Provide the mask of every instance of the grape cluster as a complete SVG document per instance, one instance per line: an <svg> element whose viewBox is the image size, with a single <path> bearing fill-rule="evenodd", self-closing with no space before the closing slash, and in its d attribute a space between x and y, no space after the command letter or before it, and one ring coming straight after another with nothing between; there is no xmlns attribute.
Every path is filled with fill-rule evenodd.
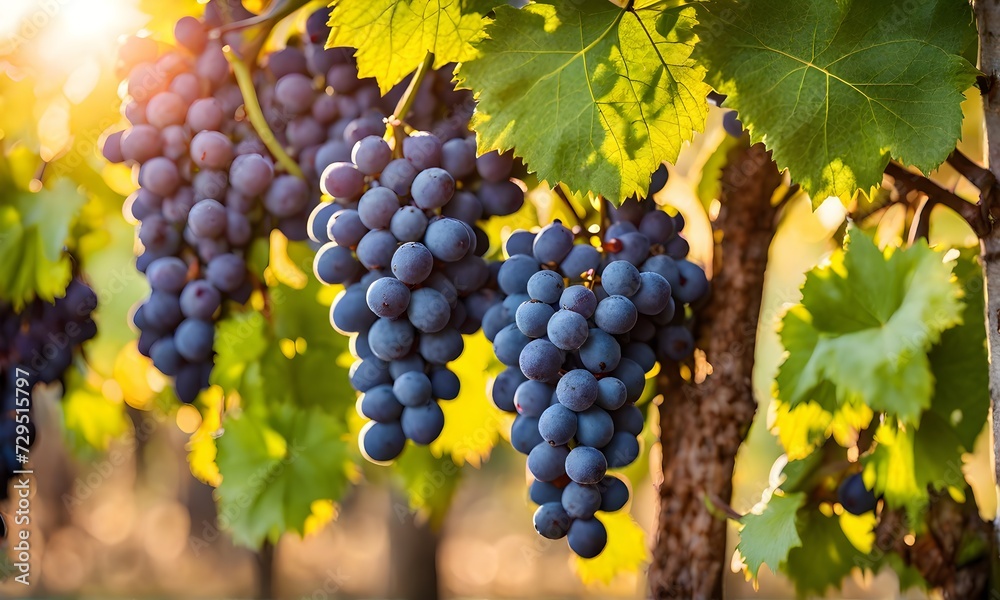
<svg viewBox="0 0 1000 600"><path fill-rule="evenodd" d="M0 302L0 365L3 369L0 379L0 499L6 498L7 484L15 469L24 468L16 460L16 445L23 445L26 438L31 445L35 437L33 424L23 411L27 394L36 382L52 383L60 380L72 364L78 348L97 334L97 325L91 316L97 305L97 296L89 286L79 279L72 279L63 296L52 303L37 299L16 312L11 305Z"/></svg>
<svg viewBox="0 0 1000 600"><path fill-rule="evenodd" d="M418 132L405 138L396 150L380 136L372 135L355 142L350 162L337 162L324 169L320 185L332 201L316 208L310 224L310 234L323 243L314 260L314 273L322 283L346 285L331 307L331 323L336 330L352 335L351 350L356 360L349 373L353 388L363 393L357 406L361 415L371 420L361 432L361 448L374 461L391 461L403 451L407 438L418 444L430 444L441 433L445 418L437 401L457 398L460 380L446 365L461 355L464 345L462 335L477 332L486 313L499 297L491 287L491 268L482 257L489 248L488 238L477 222L492 215L510 215L522 206L525 192L511 180L513 158L493 152L477 158L474 138L462 136L443 140L432 133Z"/></svg>
<svg viewBox="0 0 1000 600"><path fill-rule="evenodd" d="M638 437L644 426L643 412L634 405L644 392L645 376L660 359L682 360L693 351L693 340L685 321L685 304L699 301L709 290L703 270L686 260L687 242L677 234L684 221L656 209L652 202L629 199L618 210L610 210L611 221L600 250L557 221L534 232L516 231L506 240L505 251L508 257L497 274L498 286L507 297L486 312L482 330L493 343L496 356L507 367L492 384L491 399L502 410L516 413L510 436L512 447L528 456L527 465L535 480L530 489L531 500L539 505L533 520L538 534L551 539L566 537L573 552L587 559L599 555L607 544L607 532L595 513L620 510L630 498L627 484L607 471L629 465L640 455ZM665 184L665 168L651 186L650 196Z"/></svg>
<svg viewBox="0 0 1000 600"><path fill-rule="evenodd" d="M179 400L191 403L208 384L214 358L215 323L230 306L246 304L253 290L253 278L245 262L250 245L276 229L292 240L306 240L310 213L321 195L319 174L332 164L351 160L351 149L361 138L384 135L386 108L393 100L381 97L373 79L360 79L350 49L323 49L328 32L323 9L308 18L303 36L294 37L289 45L262 57L253 73L254 89L269 130L305 178L288 171L270 152L246 116L244 100L222 46L241 47L239 34L209 35L226 17L237 20L253 16L236 1L207 3L205 18L182 17L174 28L176 45L168 47L148 38L132 37L122 47L118 66L127 76L123 113L132 126L107 136L102 149L107 160L133 165L140 188L127 200L126 214L139 224L138 237L143 249L135 264L147 276L152 292L133 312L133 322L140 332L138 347L164 375L172 376ZM445 76L434 71L421 89L426 101L416 119L432 121L450 113L436 90Z"/></svg>

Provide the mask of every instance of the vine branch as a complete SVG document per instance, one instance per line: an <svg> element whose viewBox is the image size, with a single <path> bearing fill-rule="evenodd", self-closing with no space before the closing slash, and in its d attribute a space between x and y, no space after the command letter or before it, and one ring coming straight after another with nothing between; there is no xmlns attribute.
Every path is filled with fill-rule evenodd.
<svg viewBox="0 0 1000 600"><path fill-rule="evenodd" d="M233 69L237 83L243 97L245 110L251 123L264 144L280 165L288 172L301 179L305 179L303 172L298 165L285 151L271 130L263 114L257 97L249 67L237 54L231 46L227 45L223 47L223 52Z"/></svg>
<svg viewBox="0 0 1000 600"><path fill-rule="evenodd" d="M402 143L405 133L402 126L405 118L412 106L418 91L428 71L433 67L433 53L427 52L422 62L415 72L403 94L394 109L393 114L389 119L389 124L396 142L395 147L395 153L400 154L402 150Z"/></svg>
<svg viewBox="0 0 1000 600"><path fill-rule="evenodd" d="M885 169L885 173L891 177L902 189L921 192L936 203L946 206L961 216L972 228L980 238L991 230L977 205L970 203L953 192L944 188L927 177L909 170L895 162L890 162Z"/></svg>

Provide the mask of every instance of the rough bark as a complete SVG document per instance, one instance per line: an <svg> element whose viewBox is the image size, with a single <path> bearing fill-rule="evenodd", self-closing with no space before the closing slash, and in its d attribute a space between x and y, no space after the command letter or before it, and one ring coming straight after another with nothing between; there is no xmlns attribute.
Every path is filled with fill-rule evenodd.
<svg viewBox="0 0 1000 600"><path fill-rule="evenodd" d="M417 517L406 508L400 511L400 507L408 507L408 500L395 491L389 517L390 557L390 572L388 597L401 600L436 600L440 597L437 566L438 535L428 522L418 522Z"/></svg>
<svg viewBox="0 0 1000 600"><path fill-rule="evenodd" d="M983 99L988 165L995 178L1000 182L1000 79L1000 3L996 0L976 0L975 7L980 43L980 68L985 75ZM981 256L984 272L986 295L986 325L990 360L989 382L993 423L995 483L1000 482L1000 417L1000 360L1000 227L995 227L981 239ZM1000 521L995 521L994 529L1000 536ZM992 194L984 194L984 199L990 198ZM1000 549L1000 538L995 546Z"/></svg>
<svg viewBox="0 0 1000 600"><path fill-rule="evenodd" d="M783 180L762 144L739 147L732 152L722 173L721 210L713 225L717 240L711 298L698 310L697 339L713 372L700 383L667 376L661 386L665 397L660 409L663 467L658 528L649 577L653 598L717 599L722 597L722 574L728 559L726 552L726 520L710 509L712 501L730 503L732 492L732 477L736 454L752 422L756 407L751 382L757 326L769 247L775 230L777 209L772 206L772 196Z"/></svg>
<svg viewBox="0 0 1000 600"><path fill-rule="evenodd" d="M884 510L880 513L875 546L876 553L896 552L906 564L916 569L932 588L938 589L945 600L974 600L986 598L990 574L990 552L983 551L978 558L969 559L961 553L971 547L989 548L992 544L993 526L981 519L971 489L966 491L968 500L964 503L955 502L946 492L933 493L926 517L926 531L918 535L907 544L907 537L911 530L903 510Z"/></svg>

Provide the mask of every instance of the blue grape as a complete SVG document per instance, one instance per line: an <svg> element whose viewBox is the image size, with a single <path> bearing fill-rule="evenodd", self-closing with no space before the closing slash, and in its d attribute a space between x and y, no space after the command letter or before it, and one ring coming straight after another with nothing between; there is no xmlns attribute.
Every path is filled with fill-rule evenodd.
<svg viewBox="0 0 1000 600"><path fill-rule="evenodd" d="M412 372L416 372L425 373L426 362L416 353L412 353L407 356L389 363L389 371L394 380L400 377L405 373Z"/></svg>
<svg viewBox="0 0 1000 600"><path fill-rule="evenodd" d="M428 219L424 212L413 206L403 206L397 210L391 219L389 227L390 231L399 241L406 242L417 242L424 236L428 223Z"/></svg>
<svg viewBox="0 0 1000 600"><path fill-rule="evenodd" d="M538 425L538 432L545 441L552 445L564 445L569 443L576 434L578 425L577 414L560 403L556 403L546 408L539 418Z"/></svg>
<svg viewBox="0 0 1000 600"><path fill-rule="evenodd" d="M402 158L390 161L388 165L382 170L379 181L383 186L387 187L395 192L400 196L409 195L412 183L418 172L415 166L406 159Z"/></svg>
<svg viewBox="0 0 1000 600"><path fill-rule="evenodd" d="M433 333L438 332L445 328L451 319L451 310L445 297L439 292L431 288L422 288L412 292L407 316L416 329L425 333Z"/></svg>
<svg viewBox="0 0 1000 600"><path fill-rule="evenodd" d="M640 314L655 315L663 311L669 303L672 290L669 283L659 273L649 272L640 273L641 283L638 290L630 299Z"/></svg>
<svg viewBox="0 0 1000 600"><path fill-rule="evenodd" d="M534 480L529 488L529 496L531 501L538 505L542 505L551 502L561 503L563 489L551 483Z"/></svg>
<svg viewBox="0 0 1000 600"><path fill-rule="evenodd" d="M372 357L361 360L355 361L352 365L349 371L349 379L351 384L354 389L360 392L366 392L377 386L392 383L392 379L385 362L375 357Z"/></svg>
<svg viewBox="0 0 1000 600"><path fill-rule="evenodd" d="M442 157L442 141L436 136L427 132L417 132L403 139L402 146L403 157L410 161L417 169L427 170L441 165Z"/></svg>
<svg viewBox="0 0 1000 600"><path fill-rule="evenodd" d="M366 137L355 143L351 153L351 159L361 173L368 175L374 175L382 171L392 159L392 151L388 144L380 137L372 135Z"/></svg>
<svg viewBox="0 0 1000 600"><path fill-rule="evenodd" d="M549 304L554 304L558 302L564 290L564 283L561 275L555 271L543 270L534 274L529 278L526 288L528 294L532 299Z"/></svg>
<svg viewBox="0 0 1000 600"><path fill-rule="evenodd" d="M565 460L565 472L573 481L583 484L596 484L603 478L607 470L609 461L601 451L595 448L587 446L578 446L570 451Z"/></svg>
<svg viewBox="0 0 1000 600"><path fill-rule="evenodd" d="M165 375L169 376L173 376L177 375L184 362L184 359L177 350L172 337L167 337L159 340L152 344L149 354L154 366Z"/></svg>
<svg viewBox="0 0 1000 600"><path fill-rule="evenodd" d="M205 280L194 280L187 284L180 293L179 304L181 311L185 317L208 320L212 317L221 304L221 296L217 289Z"/></svg>
<svg viewBox="0 0 1000 600"><path fill-rule="evenodd" d="M638 314L634 305L627 297L618 295L612 295L600 301L594 316L595 324L605 332L615 335L623 334L629 332L635 324Z"/></svg>
<svg viewBox="0 0 1000 600"><path fill-rule="evenodd" d="M494 352L498 360L503 364L509 367L513 367L518 366L521 352L531 340L522 333L514 323L498 331L493 343Z"/></svg>
<svg viewBox="0 0 1000 600"><path fill-rule="evenodd" d="M611 442L600 450L606 458L608 468L621 468L627 466L635 461L638 457L640 450L638 441L635 435L625 432L616 432L612 438Z"/></svg>
<svg viewBox="0 0 1000 600"><path fill-rule="evenodd" d="M442 215L468 223L474 223L482 218L482 204L474 194L467 191L457 191L451 199L442 209Z"/></svg>
<svg viewBox="0 0 1000 600"><path fill-rule="evenodd" d="M597 305L597 300L593 291L581 285L575 285L566 288L560 297L559 304L562 309L573 311L581 315L585 318L590 318L595 312Z"/></svg>
<svg viewBox="0 0 1000 600"><path fill-rule="evenodd" d="M399 456L405 446L406 437L400 422L381 423L372 421L363 428L360 433L360 446L365 455L372 460L378 462L390 461Z"/></svg>
<svg viewBox="0 0 1000 600"><path fill-rule="evenodd" d="M510 319L505 309L502 304L494 304L484 315L481 324L482 330L486 339L492 343L499 331L511 323Z"/></svg>
<svg viewBox="0 0 1000 600"><path fill-rule="evenodd" d="M541 339L537 339L528 343L521 352L518 362L521 371L530 379L545 382L555 382L558 378L559 370L564 360L563 352L549 341Z"/></svg>
<svg viewBox="0 0 1000 600"><path fill-rule="evenodd" d="M515 419L512 425L510 438L512 447L517 451L523 454L529 454L535 446L543 442L538 430L538 418L524 415L518 415Z"/></svg>
<svg viewBox="0 0 1000 600"><path fill-rule="evenodd" d="M490 276L490 269L484 260L480 256L468 255L456 262L446 263L444 267L444 273L452 281L455 288L459 293L467 294L475 291L487 284Z"/></svg>
<svg viewBox="0 0 1000 600"><path fill-rule="evenodd" d="M460 260L468 254L474 240L470 236L465 224L458 220L445 217L431 221L427 227L424 239L424 243L436 259L448 262L454 262Z"/></svg>
<svg viewBox="0 0 1000 600"><path fill-rule="evenodd" d="M496 407L505 412L516 412L516 408L514 404L514 395L521 382L528 381L517 367L507 367L491 382L489 392L491 400Z"/></svg>
<svg viewBox="0 0 1000 600"><path fill-rule="evenodd" d="M601 263L601 256L597 249L592 246L583 244L574 245L560 265L560 270L563 275L571 280L579 280L592 269L595 273L599 271Z"/></svg>
<svg viewBox="0 0 1000 600"><path fill-rule="evenodd" d="M608 412L598 406L594 406L579 414L576 438L579 444L598 448L603 447L609 443L615 431L614 423Z"/></svg>
<svg viewBox="0 0 1000 600"><path fill-rule="evenodd" d="M560 503L552 502L540 505L533 515L533 524L535 529L538 534L548 539L560 539L566 536L571 529L571 519Z"/></svg>
<svg viewBox="0 0 1000 600"><path fill-rule="evenodd" d="M562 350L573 351L580 349L588 339L589 333L587 321L581 314L567 309L562 309L554 313L547 325L547 333L551 343Z"/></svg>
<svg viewBox="0 0 1000 600"><path fill-rule="evenodd" d="M595 518L590 519L579 519L572 522L567 535L569 544L574 553L584 558L593 558L599 555L604 549L607 543L607 531L603 524Z"/></svg>
<svg viewBox="0 0 1000 600"><path fill-rule="evenodd" d="M644 426L644 419L642 411L633 404L628 404L620 408L609 412L613 422L616 432L626 432L631 434L636 437L639 436Z"/></svg>
<svg viewBox="0 0 1000 600"><path fill-rule="evenodd" d="M527 284L532 275L539 271L539 264L533 257L519 254L513 256L504 262L498 273L498 283L501 289L505 294L510 295L521 293L527 293Z"/></svg>
<svg viewBox="0 0 1000 600"><path fill-rule="evenodd" d="M369 270L381 269L390 267L393 256L397 248L397 240L388 230L371 230L358 243L356 251L358 260Z"/></svg>
<svg viewBox="0 0 1000 600"><path fill-rule="evenodd" d="M496 151L492 151L484 154L476 159L476 170L483 179L488 182L498 182L506 180L510 176L513 166L513 155L509 152L502 154Z"/></svg>
<svg viewBox="0 0 1000 600"><path fill-rule="evenodd" d="M391 271L401 281L408 285L414 285L424 282L433 270L433 256L426 246L417 242L407 242L396 248L391 261Z"/></svg>
<svg viewBox="0 0 1000 600"><path fill-rule="evenodd" d="M517 309L515 315L515 322L519 330L526 336L530 338L539 338L545 336L549 322L555 312L550 305L539 301L529 301L521 304ZM583 325L586 327L585 320Z"/></svg>
<svg viewBox="0 0 1000 600"><path fill-rule="evenodd" d="M672 290L680 286L680 271L675 260L669 256L665 255L650 256L642 265L641 272L653 272L662 276L669 284Z"/></svg>
<svg viewBox="0 0 1000 600"><path fill-rule="evenodd" d="M452 400L458 397L460 390L460 381L457 375L452 371L443 367L432 369L430 376L432 387L432 393L433 397L443 400Z"/></svg>
<svg viewBox="0 0 1000 600"><path fill-rule="evenodd" d="M185 359L192 362L200 362L208 360L212 356L214 336L214 327L211 322L198 319L185 319L177 327L174 337L174 341L177 352Z"/></svg>
<svg viewBox="0 0 1000 600"><path fill-rule="evenodd" d="M640 233L636 232L631 232L623 235L617 238L621 243L621 251L612 254L613 258L617 260L624 260L634 265L641 264L649 255L650 244L648 238Z"/></svg>
<svg viewBox="0 0 1000 600"><path fill-rule="evenodd" d="M177 294L184 288L187 280L188 266L182 259L172 256L155 259L147 268L146 275L151 289L171 294Z"/></svg>
<svg viewBox="0 0 1000 600"><path fill-rule="evenodd" d="M530 450L527 461L527 467L534 477L541 481L551 482L566 474L565 467L566 460L569 454L569 449L565 446L551 446L543 441Z"/></svg>
<svg viewBox="0 0 1000 600"><path fill-rule="evenodd" d="M484 182L479 189L479 198L483 205L485 216L503 216L510 215L520 210L524 203L524 190L512 181L507 180L498 182Z"/></svg>
<svg viewBox="0 0 1000 600"><path fill-rule="evenodd" d="M664 244L677 233L676 232L673 219L661 210L653 210L643 216L639 225L639 232L646 236L649 240L651 244Z"/></svg>
<svg viewBox="0 0 1000 600"><path fill-rule="evenodd" d="M654 350L646 343L633 342L626 345L623 349L623 358L627 358L633 361L647 374L652 369L656 362L656 355Z"/></svg>
<svg viewBox="0 0 1000 600"><path fill-rule="evenodd" d="M361 194L364 187L364 174L351 162L338 162L327 166L321 175L320 186L323 193L336 198L352 198Z"/></svg>
<svg viewBox="0 0 1000 600"><path fill-rule="evenodd" d="M401 417L401 423L403 431L407 438L422 446L432 443L440 434L444 425L444 414L437 402L430 402L424 405L415 407L405 407Z"/></svg>
<svg viewBox="0 0 1000 600"><path fill-rule="evenodd" d="M464 347L464 342L460 333L456 329L446 328L439 332L427 333L420 336L419 345L419 350L422 356L429 362L435 364L444 364L457 359L461 354Z"/></svg>
<svg viewBox="0 0 1000 600"><path fill-rule="evenodd" d="M179 400L186 404L193 403L197 398L201 390L207 388L209 384L209 375L212 364L199 362L185 364L180 367L174 380L175 389Z"/></svg>
<svg viewBox="0 0 1000 600"><path fill-rule="evenodd" d="M466 177L472 174L476 167L475 143L469 144L466 139L456 138L445 142L442 146L441 151L441 166L445 169L457 179Z"/></svg>
<svg viewBox="0 0 1000 600"><path fill-rule="evenodd" d="M627 484L619 478L608 475L597 486L601 496L601 501L600 510L606 512L614 512L624 507L629 500L630 494Z"/></svg>
<svg viewBox="0 0 1000 600"><path fill-rule="evenodd" d="M520 384L514 394L514 405L518 413L530 417L540 417L543 412L549 407L554 390L553 386L533 380L527 380Z"/></svg>
<svg viewBox="0 0 1000 600"><path fill-rule="evenodd" d="M556 220L542 228L535 237L532 249L534 257L539 263L557 265L565 258L573 247L574 237L572 231L565 227L560 221Z"/></svg>
<svg viewBox="0 0 1000 600"><path fill-rule="evenodd" d="M512 257L518 254L532 256L532 248L536 234L526 230L515 230L508 237L504 245L504 250L508 258Z"/></svg>
<svg viewBox="0 0 1000 600"><path fill-rule="evenodd" d="M450 201L455 191L455 180L446 170L434 167L424 170L415 176L411 185L410 193L416 206L424 210L431 210L440 208Z"/></svg>
<svg viewBox="0 0 1000 600"><path fill-rule="evenodd" d="M370 309L378 316L392 319L398 317L406 311L409 305L411 294L409 289L402 281L389 277L384 277L373 282L367 291L366 300Z"/></svg>
<svg viewBox="0 0 1000 600"><path fill-rule="evenodd" d="M222 292L233 293L245 282L247 273L246 264L243 258L231 253L225 253L212 258L209 262L206 269L206 279Z"/></svg>
<svg viewBox="0 0 1000 600"><path fill-rule="evenodd" d="M386 423L398 420L402 414L403 406L394 395L392 386L384 384L372 388L362 395L358 405L360 414L369 419L380 422Z"/></svg>
<svg viewBox="0 0 1000 600"><path fill-rule="evenodd" d="M331 242L322 246L315 256L313 263L313 273L319 281L328 285L341 284L355 276L359 270L359 265L349 248L339 245L335 242Z"/></svg>
<svg viewBox="0 0 1000 600"><path fill-rule="evenodd" d="M416 371L409 371L402 374L396 378L392 386L393 393L401 405L408 407L422 406L432 401L432 385L430 379L425 373Z"/></svg>
<svg viewBox="0 0 1000 600"><path fill-rule="evenodd" d="M371 188L363 194L358 202L358 214L363 224L369 229L388 229L392 218L399 208L399 198L393 191L385 187Z"/></svg>
<svg viewBox="0 0 1000 600"><path fill-rule="evenodd" d="M707 278L703 269L697 265L687 260L678 260L677 265L680 275L680 281L678 286L673 290L673 294L677 301L685 303L692 303L696 302L708 294L709 284Z"/></svg>
<svg viewBox="0 0 1000 600"><path fill-rule="evenodd" d="M671 326L660 330L657 335L657 347L660 354L674 361L681 361L686 359L693 353L695 346L693 335L686 327L680 326Z"/></svg>
<svg viewBox="0 0 1000 600"><path fill-rule="evenodd" d="M178 297L176 295L158 291L153 291L143 305L143 313L146 321L158 330L167 331L175 327L183 320L183 316Z"/></svg>
<svg viewBox="0 0 1000 600"><path fill-rule="evenodd" d="M612 371L617 367L621 357L621 350L617 341L610 335L599 329L592 328L589 332L589 337L580 350L580 357L585 367L592 373L607 373Z"/></svg>
<svg viewBox="0 0 1000 600"><path fill-rule="evenodd" d="M868 489L864 482L861 473L855 473L844 479L838 488L837 494L838 499L845 511L853 515L861 515L873 511L877 506L877 497L873 491Z"/></svg>
<svg viewBox="0 0 1000 600"><path fill-rule="evenodd" d="M571 482L564 488L561 499L561 504L568 515L574 519L591 519L602 504L602 496L596 485L582 484Z"/></svg>
<svg viewBox="0 0 1000 600"><path fill-rule="evenodd" d="M595 405L609 411L617 409L623 406L627 399L627 390L625 384L620 380L614 377L605 377L598 381L598 394Z"/></svg>
<svg viewBox="0 0 1000 600"><path fill-rule="evenodd" d="M415 332L413 327L407 319L394 320L387 318L378 318L370 328L368 338L369 344L375 356L385 361L397 360L406 356L410 351L415 340Z"/></svg>
<svg viewBox="0 0 1000 600"><path fill-rule="evenodd" d="M351 209L338 210L330 219L327 231L328 237L338 245L347 248L355 248L361 240L369 231L361 221L358 211Z"/></svg>
<svg viewBox="0 0 1000 600"><path fill-rule="evenodd" d="M640 273L634 265L624 260L616 260L607 265L601 275L601 284L605 291L610 295L617 295L629 297L636 293L639 290L641 283Z"/></svg>
<svg viewBox="0 0 1000 600"><path fill-rule="evenodd" d="M597 379L589 371L581 369L574 369L566 373L559 381L556 387L556 394L559 403L576 412L581 412L586 410L594 404L597 398L599 387Z"/></svg>
<svg viewBox="0 0 1000 600"><path fill-rule="evenodd" d="M344 334L365 331L379 318L368 307L365 289L361 286L352 286L338 294L331 306L331 323L336 330Z"/></svg>
<svg viewBox="0 0 1000 600"><path fill-rule="evenodd" d="M307 224L308 230L308 235L311 240L318 243L324 243L332 241L329 231L330 224L336 213L341 209L339 205L331 202L318 204L311 213Z"/></svg>
<svg viewBox="0 0 1000 600"><path fill-rule="evenodd" d="M646 373L641 366L633 360L627 357L620 360L617 367L610 373L625 383L625 389L628 390L628 402L636 402L642 397L642 393L646 386Z"/></svg>

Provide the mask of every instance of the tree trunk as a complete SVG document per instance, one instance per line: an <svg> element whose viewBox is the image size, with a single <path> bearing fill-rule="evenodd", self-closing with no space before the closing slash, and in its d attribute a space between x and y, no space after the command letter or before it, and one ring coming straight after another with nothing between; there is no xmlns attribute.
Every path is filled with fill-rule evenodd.
<svg viewBox="0 0 1000 600"><path fill-rule="evenodd" d="M983 86L983 98L988 168L1000 182L1000 78L1000 3L996 0L976 0L975 7L980 45L980 68L987 78ZM986 296L986 313L985 317L990 361L989 374L989 383L993 421L995 484L1000 483L1000 394L1000 227L994 227L981 241L981 256L984 272ZM994 530L1000 537L1000 520L994 522ZM982 189L984 201L992 198L992 194ZM1000 548L1000 539L996 540L995 548ZM996 213L996 207L990 205L990 211Z"/></svg>
<svg viewBox="0 0 1000 600"><path fill-rule="evenodd" d="M713 225L716 236L722 235L715 252L712 296L698 314L696 337L712 372L699 384L700 375L687 382L675 376L662 378L663 401L660 410L663 469L657 537L649 576L653 598L718 599L722 597L722 573L728 559L726 552L727 521L709 508L713 502L730 503L735 456L753 420L756 406L751 381L757 328L769 247L776 227L777 210L771 200L783 179L761 143L748 148L744 144L734 149L722 173L721 210ZM696 368L696 374L706 372L704 363Z"/></svg>
<svg viewBox="0 0 1000 600"><path fill-rule="evenodd" d="M393 491L389 517L390 559L390 571L388 598L402 600L438 600L439 596L436 557L437 559L438 536L428 522L418 522L415 515L409 511L407 498L398 492Z"/></svg>

